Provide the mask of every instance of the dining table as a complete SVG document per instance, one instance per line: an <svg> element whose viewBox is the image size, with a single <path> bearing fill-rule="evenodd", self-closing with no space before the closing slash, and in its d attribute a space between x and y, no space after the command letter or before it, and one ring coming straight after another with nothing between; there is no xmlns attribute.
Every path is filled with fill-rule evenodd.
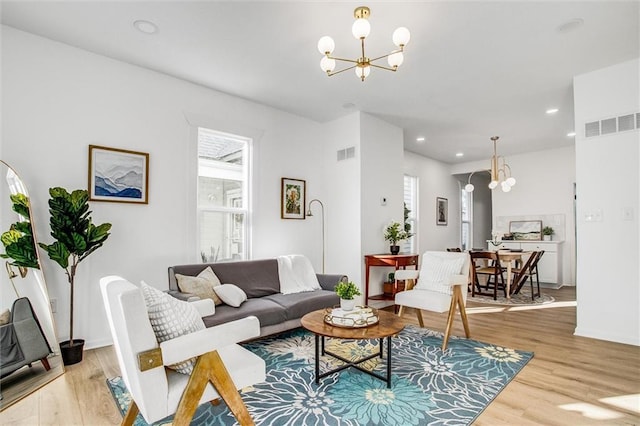
<svg viewBox="0 0 640 426"><path fill-rule="evenodd" d="M533 253L530 251L516 251L506 249L506 250L497 250L501 265L506 265L506 275L507 273L506 282L506 289L507 299L511 298L512 268L513 263L522 263L522 257L531 255Z"/></svg>

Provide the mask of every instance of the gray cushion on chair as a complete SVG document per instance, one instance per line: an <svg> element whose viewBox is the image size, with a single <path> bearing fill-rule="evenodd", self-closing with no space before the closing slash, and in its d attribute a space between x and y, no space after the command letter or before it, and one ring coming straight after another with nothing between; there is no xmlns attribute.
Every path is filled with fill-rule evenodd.
<svg viewBox="0 0 640 426"><path fill-rule="evenodd" d="M214 315L207 316L202 318L206 327L210 327L249 316L256 316L259 320L261 327L282 323L287 319L284 311L281 306L276 303L265 298L249 299L236 308L228 305L220 305L216 307Z"/></svg>
<svg viewBox="0 0 640 426"><path fill-rule="evenodd" d="M264 299L268 299L285 308L286 315L287 319L292 319L299 318L310 312L339 304L339 298L334 291L320 290L316 290L309 292L303 292L285 295L281 294L276 294L264 297Z"/></svg>

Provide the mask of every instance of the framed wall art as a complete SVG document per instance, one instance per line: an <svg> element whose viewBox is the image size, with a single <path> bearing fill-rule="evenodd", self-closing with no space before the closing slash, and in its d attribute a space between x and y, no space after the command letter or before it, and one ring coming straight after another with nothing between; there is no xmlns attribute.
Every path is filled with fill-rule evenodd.
<svg viewBox="0 0 640 426"><path fill-rule="evenodd" d="M148 204L149 154L141 152L91 145L89 145L89 168L88 181L90 200L95 201L120 202L129 203Z"/></svg>
<svg viewBox="0 0 640 426"><path fill-rule="evenodd" d="M287 178L281 178L281 219L305 219L306 191L306 182L303 180Z"/></svg>
<svg viewBox="0 0 640 426"><path fill-rule="evenodd" d="M542 220L532 220L530 221L509 221L509 231L513 236L514 240L531 240L536 241L542 239Z"/></svg>
<svg viewBox="0 0 640 426"><path fill-rule="evenodd" d="M439 197L437 197L436 202L436 224L439 225L446 226L448 223L448 199Z"/></svg>

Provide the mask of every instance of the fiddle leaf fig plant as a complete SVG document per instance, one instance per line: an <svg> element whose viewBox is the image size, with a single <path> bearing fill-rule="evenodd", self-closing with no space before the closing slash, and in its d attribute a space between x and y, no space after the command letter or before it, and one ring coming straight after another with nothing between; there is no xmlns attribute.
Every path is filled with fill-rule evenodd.
<svg viewBox="0 0 640 426"><path fill-rule="evenodd" d="M23 193L9 195L12 202L12 210L25 219L14 223L13 223L8 231L1 234L0 239L5 249L5 254L0 254L0 258L11 259L10 264L22 268L34 268L39 269L39 265L36 252L30 218L29 207L29 198Z"/></svg>
<svg viewBox="0 0 640 426"><path fill-rule="evenodd" d="M70 193L65 188L55 187L49 190L50 197L49 204L51 235L55 240L52 244L39 243L40 247L46 251L50 258L61 266L67 276L70 287L70 341L73 346L74 288L76 271L79 263L104 244L110 234L111 224L107 223L95 226L92 222L88 201L89 197L88 190L75 190Z"/></svg>

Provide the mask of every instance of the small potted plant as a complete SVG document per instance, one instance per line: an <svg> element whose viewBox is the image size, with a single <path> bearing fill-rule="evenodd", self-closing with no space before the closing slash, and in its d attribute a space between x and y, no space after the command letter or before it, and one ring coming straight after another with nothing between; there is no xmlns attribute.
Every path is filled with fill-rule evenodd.
<svg viewBox="0 0 640 426"><path fill-rule="evenodd" d="M390 250L391 254L398 254L400 249L397 243L410 237L411 235L404 230L404 225L399 222L395 221L391 221L386 227L384 231L384 239L390 243Z"/></svg>
<svg viewBox="0 0 640 426"><path fill-rule="evenodd" d="M542 231L543 236L543 240L547 241L551 241L552 237L552 236L554 233L555 232L553 228L549 226L545 226Z"/></svg>
<svg viewBox="0 0 640 426"><path fill-rule="evenodd" d="M341 281L336 285L335 290L336 294L340 297L341 305L342 310L346 311L350 311L354 309L355 305L355 296L361 295L359 288L352 282L345 282Z"/></svg>
<svg viewBox="0 0 640 426"><path fill-rule="evenodd" d="M59 264L66 274L70 287L70 311L69 340L60 343L62 357L65 365L70 365L82 361L84 339L74 339L74 304L75 276L79 263L96 250L101 247L108 237L112 224L106 223L96 226L92 222L88 201L89 197L87 190L76 190L70 193L63 188L56 187L49 190L50 197L49 204L51 235L55 240L52 244L39 243L39 246L47 252L51 260Z"/></svg>

